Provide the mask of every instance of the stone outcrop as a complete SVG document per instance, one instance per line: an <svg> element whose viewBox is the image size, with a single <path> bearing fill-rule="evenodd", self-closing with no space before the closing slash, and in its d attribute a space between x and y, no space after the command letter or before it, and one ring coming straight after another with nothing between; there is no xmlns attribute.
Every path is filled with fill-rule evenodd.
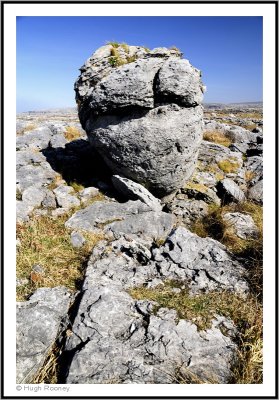
<svg viewBox="0 0 279 400"><path fill-rule="evenodd" d="M201 104L204 88L201 82L200 72L190 64L188 60L182 59L179 52L162 48L147 51L143 48L132 46L120 46L116 49L108 45L96 51L87 61L81 69L81 74L75 85L76 97L79 108L79 117L90 141L114 173L131 179L142 184L159 197L175 191L182 186L192 174L194 170L203 127L203 110Z"/></svg>
<svg viewBox="0 0 279 400"><path fill-rule="evenodd" d="M85 208L76 212L66 223L66 227L95 233L100 233L103 231L108 234L111 233L115 235L120 234L129 234L154 239L159 239L166 238L170 232L175 222L175 216L158 210L156 211L151 207L138 200L124 203L97 201Z"/></svg>
<svg viewBox="0 0 279 400"><path fill-rule="evenodd" d="M32 379L36 376L48 353L58 336L63 318L67 317L68 310L70 305L71 297L69 290L63 287L58 287L54 288L41 288L36 291L26 303L18 303L17 312L17 383L32 383Z"/></svg>
<svg viewBox="0 0 279 400"><path fill-rule="evenodd" d="M242 270L239 264L231 262L228 254L210 239L201 239L180 227L168 239L165 246L160 248L154 259L149 247L137 240L122 237L118 240L111 243L100 243L93 251L87 270L78 311L65 347L65 353L71 356L66 382L71 384L108 383L162 383L177 383L177 373L185 371L195 374L201 379L222 383L228 382L231 375L230 366L234 359L236 346L232 339L236 331L230 320L217 315L208 330L198 331L196 325L186 320L180 319L174 310L161 308L154 313L154 302L146 300L134 300L126 290L141 285L147 285L152 287L163 284L163 280L173 278L187 280L187 272L181 275L180 271L189 271L190 276L196 276L196 284L203 292L205 285L201 282L212 281L211 290L217 287L243 291L248 288L240 276L236 277ZM163 267L162 258L168 265L170 269ZM209 274L201 273L207 269ZM227 333L222 334L224 327ZM216 269L216 259L219 263Z"/></svg>

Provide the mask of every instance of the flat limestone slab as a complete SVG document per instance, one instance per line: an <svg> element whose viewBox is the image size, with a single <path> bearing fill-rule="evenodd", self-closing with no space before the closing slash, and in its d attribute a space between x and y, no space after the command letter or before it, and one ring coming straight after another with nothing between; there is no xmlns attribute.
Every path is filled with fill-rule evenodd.
<svg viewBox="0 0 279 400"><path fill-rule="evenodd" d="M29 301L21 303L17 303L17 321L16 325L17 337L17 383L32 383L32 379L36 376L48 353L55 341L59 332L61 321L66 315L70 304L71 296L67 288L60 287L54 288L40 288L32 295Z"/></svg>

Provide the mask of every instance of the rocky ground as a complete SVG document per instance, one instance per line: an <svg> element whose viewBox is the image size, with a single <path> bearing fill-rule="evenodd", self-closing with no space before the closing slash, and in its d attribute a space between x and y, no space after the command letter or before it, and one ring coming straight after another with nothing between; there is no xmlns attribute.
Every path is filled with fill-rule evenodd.
<svg viewBox="0 0 279 400"><path fill-rule="evenodd" d="M258 109L218 109L205 109L205 125L196 168L191 180L174 195L159 201L144 187L128 179L112 176L100 158L92 149L80 124L75 110L23 113L17 117L17 177L16 186L17 208L17 382L87 383L258 383L261 379L261 260L262 154L262 110Z"/></svg>

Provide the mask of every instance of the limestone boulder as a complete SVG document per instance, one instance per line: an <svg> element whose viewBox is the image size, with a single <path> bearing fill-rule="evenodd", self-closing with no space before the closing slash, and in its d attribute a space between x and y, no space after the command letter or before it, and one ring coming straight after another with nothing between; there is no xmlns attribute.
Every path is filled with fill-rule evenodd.
<svg viewBox="0 0 279 400"><path fill-rule="evenodd" d="M109 45L99 49L87 60L75 85L76 97L79 109L79 118L93 146L100 154L113 173L133 180L143 185L159 198L175 191L183 185L193 173L202 136L203 122L203 110L201 104L205 88L201 81L201 73L186 60L181 58L182 54L178 51L159 48L149 51L141 47L120 45L116 48Z"/></svg>

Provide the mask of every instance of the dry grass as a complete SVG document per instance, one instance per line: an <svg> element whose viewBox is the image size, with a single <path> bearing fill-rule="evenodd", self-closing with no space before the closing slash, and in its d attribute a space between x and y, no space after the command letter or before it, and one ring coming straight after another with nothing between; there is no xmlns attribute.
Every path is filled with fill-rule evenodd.
<svg viewBox="0 0 279 400"><path fill-rule="evenodd" d="M255 111L253 112L247 112L249 113L242 112L237 115L241 118L261 119L263 118L263 114L259 112Z"/></svg>
<svg viewBox="0 0 279 400"><path fill-rule="evenodd" d="M245 181L248 182L252 181L256 176L256 173L253 171L246 171L245 174Z"/></svg>
<svg viewBox="0 0 279 400"><path fill-rule="evenodd" d="M58 377L59 365L58 360L61 353L61 349L59 349L59 348L56 343L55 343L47 355L43 365L40 369L37 374L32 381L32 384L58 384Z"/></svg>
<svg viewBox="0 0 279 400"><path fill-rule="evenodd" d="M120 45L121 44L115 41L108 41L107 40L106 45L111 45L112 47L117 49Z"/></svg>
<svg viewBox="0 0 279 400"><path fill-rule="evenodd" d="M66 131L64 133L64 137L68 140L70 141L75 140L81 137L81 132L77 128L72 126L68 126L66 129Z"/></svg>
<svg viewBox="0 0 279 400"><path fill-rule="evenodd" d="M179 287L178 282L166 282L165 286L152 289L148 289L143 287L130 290L130 294L137 299L146 299L156 301L159 306L153 311L156 313L159 307L164 307L175 309L179 317L191 321L196 324L199 330L207 329L211 327L211 322L216 314L225 316L233 321L239 332L239 336L236 340L238 345L238 362L232 367L233 376L232 383L262 383L262 306L255 296L251 295L244 300L242 297L230 292L211 292L207 294L190 295L186 289L180 291L180 293L173 293L172 287ZM190 377L186 374L180 383L206 383L208 382L191 381ZM181 379L178 374L178 379Z"/></svg>
<svg viewBox="0 0 279 400"><path fill-rule="evenodd" d="M225 134L217 130L213 130L211 131L205 131L203 135L203 139L207 141L215 143L228 147L232 144L231 140L224 135Z"/></svg>
<svg viewBox="0 0 279 400"><path fill-rule="evenodd" d="M70 181L69 186L70 186L76 191L74 192L78 192L84 189L84 186L81 184L75 181L71 182Z"/></svg>
<svg viewBox="0 0 279 400"><path fill-rule="evenodd" d="M17 278L24 278L28 279L28 284L17 288L17 301L26 300L38 287L48 287L65 286L72 290L76 290L81 282L83 275L83 267L97 242L102 238L101 235L96 235L85 233L83 235L87 241L82 248L77 249L72 246L70 240L70 232L66 229L64 224L70 215L66 214L57 218L53 218L49 216L44 216L36 217L26 224L17 224L17 238L20 240L21 244L17 253ZM39 264L43 269L43 273L34 273L32 268L35 264Z"/></svg>
<svg viewBox="0 0 279 400"><path fill-rule="evenodd" d="M221 242L232 252L238 257L242 259L242 261L247 267L249 278L249 283L254 294L260 298L262 297L262 271L263 249L263 216L262 207L249 201L237 204L231 204L221 207L214 205L209 206L209 211L208 215L195 221L191 227L191 230L201 237L211 237ZM223 215L228 212L239 212L250 215L253 219L258 229L258 237L245 240L240 238L237 236L229 223L223 219Z"/></svg>
<svg viewBox="0 0 279 400"><path fill-rule="evenodd" d="M220 160L217 164L218 166L223 172L228 173L236 173L238 170L240 166L239 162L237 159L229 158L231 159L226 159Z"/></svg>

